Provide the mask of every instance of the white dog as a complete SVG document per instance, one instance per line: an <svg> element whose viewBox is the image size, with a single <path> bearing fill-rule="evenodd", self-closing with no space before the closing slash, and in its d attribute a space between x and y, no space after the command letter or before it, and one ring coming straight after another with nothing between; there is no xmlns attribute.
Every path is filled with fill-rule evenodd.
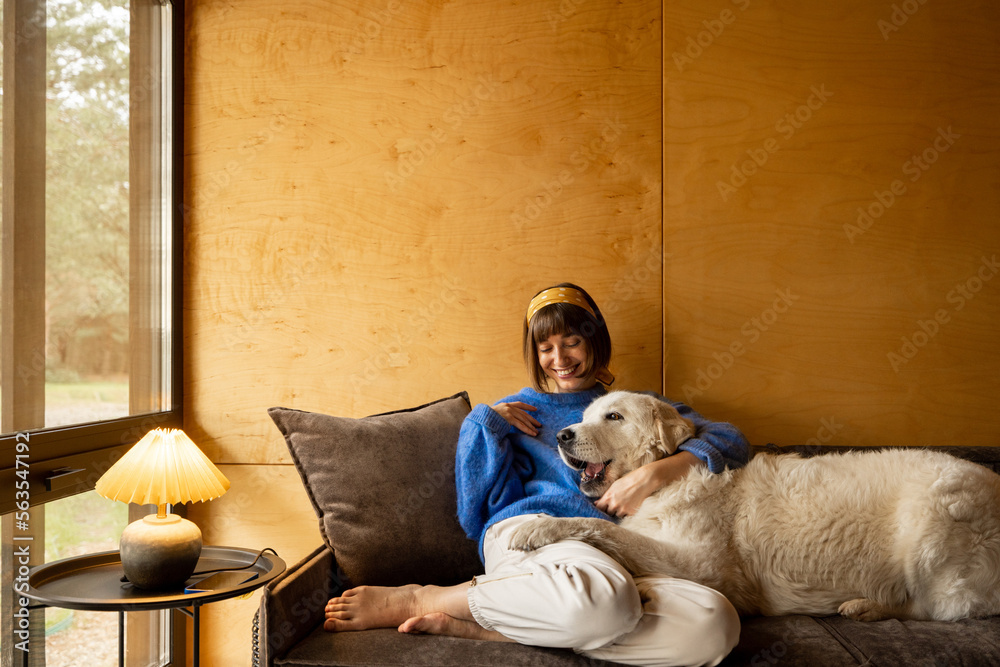
<svg viewBox="0 0 1000 667"><path fill-rule="evenodd" d="M1000 614L1000 477L984 467L933 450L891 449L804 458L794 455L756 455L745 468L716 475L700 468L648 498L636 513L617 524L601 519L543 517L521 527L514 537L514 547L529 551L562 539L582 540L604 550L636 575L661 574L696 581L724 593L742 614L840 614L860 621L887 618L949 620ZM559 432L560 453L568 465L581 470L581 488L589 497L598 498L615 479L643 464L672 453L694 430L669 404L647 395L613 392L598 399L586 409L582 422Z"/></svg>

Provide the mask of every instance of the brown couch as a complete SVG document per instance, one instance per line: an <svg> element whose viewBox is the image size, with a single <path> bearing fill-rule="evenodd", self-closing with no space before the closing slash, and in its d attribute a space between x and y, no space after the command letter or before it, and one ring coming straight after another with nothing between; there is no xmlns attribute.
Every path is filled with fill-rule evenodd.
<svg viewBox="0 0 1000 667"><path fill-rule="evenodd" d="M350 666L558 666L607 664L563 650L442 637L403 635L392 629L336 634L322 630L324 603L342 589L358 584L455 583L469 579L481 569L474 543L463 535L455 516L453 461L459 425L470 408L467 395L463 393L415 408L357 420L279 408L268 411L285 438L319 518L324 544L264 588L254 627L254 665L311 667ZM744 617L740 643L722 665L825 667L846 665L905 666L1000 665L1000 617L952 622L884 621L864 624L839 617ZM940 447L954 455L973 460L1000 472L1000 447ZM835 447L769 447L754 451L796 452L808 456L847 449Z"/></svg>

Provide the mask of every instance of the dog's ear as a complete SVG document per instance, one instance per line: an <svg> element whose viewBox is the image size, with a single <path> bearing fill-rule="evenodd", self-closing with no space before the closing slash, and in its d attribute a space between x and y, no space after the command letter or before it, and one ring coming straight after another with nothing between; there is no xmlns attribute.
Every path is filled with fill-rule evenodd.
<svg viewBox="0 0 1000 667"><path fill-rule="evenodd" d="M665 402L656 399L653 408L653 420L655 425L657 437L656 447L666 456L672 455L683 442L694 436L695 431L693 422L680 416L674 408Z"/></svg>

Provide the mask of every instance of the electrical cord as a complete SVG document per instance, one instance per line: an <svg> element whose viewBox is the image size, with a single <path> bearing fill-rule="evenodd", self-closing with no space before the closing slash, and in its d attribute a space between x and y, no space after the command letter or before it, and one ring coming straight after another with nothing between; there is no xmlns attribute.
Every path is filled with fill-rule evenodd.
<svg viewBox="0 0 1000 667"><path fill-rule="evenodd" d="M244 570L254 566L257 562L264 554L265 552L269 551L276 556L278 556L277 552L273 549L269 547L266 547L259 552L254 561L247 565L239 567L220 568L195 572L190 576L194 576L206 574L211 574L219 572L236 571Z"/></svg>
<svg viewBox="0 0 1000 667"><path fill-rule="evenodd" d="M219 568L194 572L190 576L196 576L221 572L236 571L246 570L247 569L254 566L261 557L263 557L264 553L269 551L276 556L278 556L277 552L272 548L266 547L260 551L256 557L250 564L243 566L235 567ZM129 583L128 577L123 575L120 580L122 583Z"/></svg>

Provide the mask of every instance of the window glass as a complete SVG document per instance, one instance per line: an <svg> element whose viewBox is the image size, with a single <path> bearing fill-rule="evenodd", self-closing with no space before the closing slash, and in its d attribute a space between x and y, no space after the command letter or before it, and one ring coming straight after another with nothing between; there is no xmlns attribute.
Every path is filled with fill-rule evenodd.
<svg viewBox="0 0 1000 667"><path fill-rule="evenodd" d="M106 499L93 492L89 492L44 504L45 548L45 561L50 562L69 557L116 550L121 532L127 524L128 508L126 504ZM80 664L80 656L86 656L86 664L96 667L118 665L118 617L116 613L46 608L45 613L45 654L47 665L67 665Z"/></svg>
<svg viewBox="0 0 1000 667"><path fill-rule="evenodd" d="M22 63L45 62L43 67L4 66L3 120L14 119L16 133L4 132L2 197L4 235L0 340L2 355L3 433L89 423L171 409L169 357L172 247L170 137L169 40L170 9L152 0L2 0L7 12L20 11L5 29L4 59Z"/></svg>
<svg viewBox="0 0 1000 667"><path fill-rule="evenodd" d="M45 427L58 426L128 416L129 268L129 5L127 0L47 0L46 177L45 200L46 245L46 346Z"/></svg>
<svg viewBox="0 0 1000 667"><path fill-rule="evenodd" d="M12 645L14 552L31 547L30 565L117 548L129 507L99 498L91 489L110 464L152 427L180 425L179 262L180 228L179 114L174 112L180 93L183 4L165 0L0 0L0 151L2 155L0 261L0 542L4 548L0 577L0 665L24 658ZM117 614L50 609L31 612L32 653L27 664L117 664ZM132 612L126 619L126 650L130 665L166 665L172 645L170 612Z"/></svg>

